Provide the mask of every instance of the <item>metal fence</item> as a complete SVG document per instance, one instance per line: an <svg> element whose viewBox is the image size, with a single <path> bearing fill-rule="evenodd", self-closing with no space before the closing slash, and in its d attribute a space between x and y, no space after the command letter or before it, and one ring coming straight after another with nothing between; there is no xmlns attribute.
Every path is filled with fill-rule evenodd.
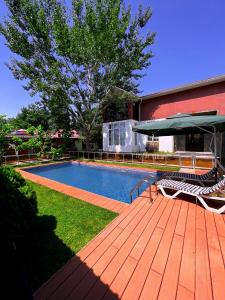
<svg viewBox="0 0 225 300"><path fill-rule="evenodd" d="M37 154L23 154L19 155L7 155L3 156L3 162L4 164L26 162L32 161L32 160L37 158Z"/></svg>
<svg viewBox="0 0 225 300"><path fill-rule="evenodd" d="M212 156L195 155L175 154L157 154L135 153L122 153L100 152L76 151L69 151L69 155L75 159L83 159L99 161L107 161L111 162L113 161L117 162L132 163L146 164L153 165L158 165L176 167L191 168L195 169L199 168L200 169L211 169L214 165L214 157Z"/></svg>
<svg viewBox="0 0 225 300"><path fill-rule="evenodd" d="M195 155L175 154L157 154L135 153L123 153L101 152L75 151L69 151L68 153L70 158L79 159L85 159L89 160L115 162L133 163L165 166L178 167L198 169L211 169L214 165L214 157L210 156ZM3 164L10 164L17 163L15 164L30 162L37 159L37 154L25 154L21 155L11 155L3 156ZM63 159L69 158L65 156ZM38 158L38 160L43 160L41 159Z"/></svg>

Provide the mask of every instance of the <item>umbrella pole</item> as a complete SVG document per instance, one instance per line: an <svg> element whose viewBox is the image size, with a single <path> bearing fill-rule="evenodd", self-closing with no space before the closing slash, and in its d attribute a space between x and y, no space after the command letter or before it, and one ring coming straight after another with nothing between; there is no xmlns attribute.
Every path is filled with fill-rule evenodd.
<svg viewBox="0 0 225 300"><path fill-rule="evenodd" d="M217 141L216 132L216 128L214 127L213 126L214 130L213 134L214 140L214 150L215 164L216 173L215 178L217 184L217 178L218 180L217 175L217 170L218 166L217 157Z"/></svg>

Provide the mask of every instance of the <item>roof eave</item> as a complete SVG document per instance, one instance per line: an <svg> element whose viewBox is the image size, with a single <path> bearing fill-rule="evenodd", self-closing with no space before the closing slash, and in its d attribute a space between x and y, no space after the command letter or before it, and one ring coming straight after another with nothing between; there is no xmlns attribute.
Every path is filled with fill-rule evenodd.
<svg viewBox="0 0 225 300"><path fill-rule="evenodd" d="M147 100L167 95L194 89L222 82L225 82L225 75L220 75L222 76L219 76L205 80L198 81L193 83L180 86L176 87L177 88L163 90L163 91L150 94L138 97L141 99L139 100Z"/></svg>

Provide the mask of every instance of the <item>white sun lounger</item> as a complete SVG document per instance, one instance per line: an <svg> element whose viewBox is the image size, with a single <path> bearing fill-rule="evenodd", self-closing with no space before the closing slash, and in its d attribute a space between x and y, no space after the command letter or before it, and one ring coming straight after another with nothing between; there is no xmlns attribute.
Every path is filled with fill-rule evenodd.
<svg viewBox="0 0 225 300"><path fill-rule="evenodd" d="M200 185L205 186L205 183L215 182L216 181L217 169L218 168L213 168L208 172L204 174L200 175L188 173L178 172L167 172L163 173L160 179L171 179L180 180L184 182L189 181L194 182L198 182Z"/></svg>
<svg viewBox="0 0 225 300"><path fill-rule="evenodd" d="M218 183L212 186L208 187L203 187L201 186L174 180L166 179L162 179L156 182L157 187L159 188L164 196L172 199L179 195L181 193L182 193L196 197L196 203L198 199L204 207L206 209L212 212L219 213L219 214L225 211L225 204L221 207L218 209L208 206L208 205L204 199L204 198L209 199L221 201L225 202L225 198L221 197L209 196L213 193L218 192L224 192L225 194L225 178L224 176L220 178ZM173 190L176 192L172 195L170 195L166 193L165 189Z"/></svg>

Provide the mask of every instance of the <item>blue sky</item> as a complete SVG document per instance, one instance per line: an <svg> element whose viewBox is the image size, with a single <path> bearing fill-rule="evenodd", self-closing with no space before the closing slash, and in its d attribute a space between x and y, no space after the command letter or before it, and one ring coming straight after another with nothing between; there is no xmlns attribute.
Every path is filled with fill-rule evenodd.
<svg viewBox="0 0 225 300"><path fill-rule="evenodd" d="M154 92L167 88L171 88L179 85L220 75L225 74L225 0L181 0L126 0L127 3L131 3L134 12L142 2L143 6L150 5L153 11L153 16L149 26L149 30L157 32L155 43L152 49L155 56L152 60L152 65L146 72L146 76L141 81L140 88L143 94ZM22 82L15 80L5 64L14 55L5 47L3 37L0 38L0 114L5 114L10 117L14 116L19 112L21 107L29 104L35 101L22 86ZM0 19L6 15L6 10L4 0L0 0Z"/></svg>

